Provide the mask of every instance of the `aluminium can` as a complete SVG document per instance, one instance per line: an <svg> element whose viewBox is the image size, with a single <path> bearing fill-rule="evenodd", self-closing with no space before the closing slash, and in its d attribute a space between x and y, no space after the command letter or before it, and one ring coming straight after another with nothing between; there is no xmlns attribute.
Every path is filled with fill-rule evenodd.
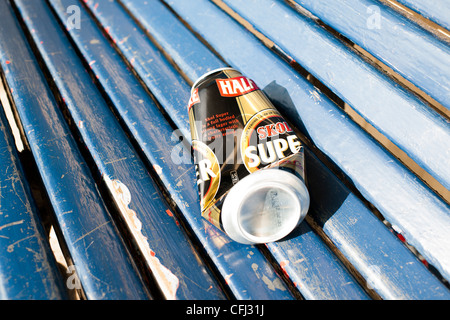
<svg viewBox="0 0 450 320"><path fill-rule="evenodd" d="M207 73L198 79L192 87L188 105L192 142L202 216L237 242L252 244L276 241L288 235L304 218L309 207L309 196L305 181L304 158L304 148L299 138L288 123L276 109L264 93L254 81L232 68L221 68Z"/></svg>

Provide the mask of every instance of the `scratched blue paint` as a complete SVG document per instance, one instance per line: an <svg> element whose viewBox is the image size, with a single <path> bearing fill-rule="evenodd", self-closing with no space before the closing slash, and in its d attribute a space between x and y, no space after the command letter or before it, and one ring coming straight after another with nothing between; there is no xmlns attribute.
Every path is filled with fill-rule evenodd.
<svg viewBox="0 0 450 320"><path fill-rule="evenodd" d="M224 297L218 285L207 270L205 264L199 259L185 233L174 218L166 201L135 151L122 128L83 66L81 61L60 28L56 19L51 13L44 0L18 0L16 3L29 30L33 30L32 35L61 95L65 102L72 118L78 129L80 136L94 160L101 177L108 176L112 181L119 180L128 188L132 198L128 208L134 211L137 219L142 223L141 230L153 254L160 260L161 264L177 277L179 282L174 295L176 299L219 299ZM156 281L165 281L158 278L159 274L155 272ZM87 61L92 65L103 61ZM161 268L150 263L150 268ZM144 255L146 247L140 247ZM152 130L158 130L154 123ZM53 52L61 53L55 56ZM128 226L133 231L133 225ZM134 220L129 224L135 224Z"/></svg>
<svg viewBox="0 0 450 320"><path fill-rule="evenodd" d="M0 62L24 131L44 184L71 257L74 264L84 292L89 299L145 299L149 297L120 236L104 205L91 175L73 140L61 114L58 110L52 94L24 36L8 2L0 0Z"/></svg>
<svg viewBox="0 0 450 320"><path fill-rule="evenodd" d="M434 177L445 187L450 190L450 129L449 122L412 94L401 88L394 81L358 56L325 30L312 21L302 17L282 1L264 0L260 1L226 0L233 10L248 20L252 25L271 39L276 39L276 44L340 97L387 138L410 156L413 160Z"/></svg>
<svg viewBox="0 0 450 320"><path fill-rule="evenodd" d="M423 265L414 258L411 259L411 254L400 244L398 240L394 239L389 232L388 239L394 240L394 245L396 253L400 255L399 258L394 260L394 261L387 259L389 263L387 265L391 267L403 268L403 265L408 265L412 260L416 270L417 274L423 273L426 276L430 276L428 272L423 270ZM371 226L378 223L378 227L373 229L380 232L386 236L387 230L382 226L378 220L374 218L364 206L357 200L355 196L351 195L347 201L349 208L341 211L345 212L344 216L354 216L359 212L352 208L352 206L357 208L365 213L364 219L360 218L354 221L358 221L363 224L366 222ZM132 12L141 17L142 23L146 23L151 20L147 17L149 14L145 12L153 12L154 8L152 5L151 8L153 10L143 10L143 7L139 7L137 3L141 4L144 1L136 1L126 0L125 4ZM285 250L287 257L289 252L292 254L293 243L285 242L269 246L278 246L278 250L273 250L276 254L278 261L282 261L286 260L291 261L297 261L301 259L291 259L287 259L286 256L282 257L280 255L281 247ZM335 233L334 239L339 239L343 232L337 228L336 225L343 225L346 220L341 217L337 218L338 214L335 219L330 219L327 226L330 226L328 230L338 229ZM348 239L348 243L358 243L359 239L364 239L365 237L364 233L353 232L351 239ZM290 272L291 280L298 283L302 283L297 279L303 276L300 269ZM320 170L316 166L314 170L309 166L308 172L308 176L313 177L323 174L324 169ZM364 242L367 247L366 256L372 251L377 252L379 248L370 247L370 243L371 239ZM204 54L199 52L198 54L194 55L190 55L184 59L186 60L193 59L204 56ZM288 263L286 267L289 272L291 268L295 268L295 265L291 263L291 264ZM321 193L320 189L315 189L311 192L317 191L315 192L320 195ZM354 254L346 252L350 257L356 258ZM306 296L309 294L307 290L301 292ZM380 258L379 255L374 254L372 258ZM178 34L182 34L184 30L178 30ZM164 20L172 22L172 26L174 23L167 18ZM395 277L396 276L392 277L392 281L396 281ZM155 24L152 28L156 28L159 26ZM387 296L391 293L386 292L385 296ZM368 273L372 269L367 269L366 269ZM373 261L367 263L372 265ZM383 256L381 255L381 261L383 260ZM361 267L361 270L364 270L364 267ZM372 245L376 246L377 242ZM183 65L180 61L179 65ZM187 62L183 63L186 64L190 64ZM327 203L324 198L324 203ZM348 229L343 231L348 232ZM298 248L299 243L296 243ZM241 46L243 43L241 39ZM172 44L173 48L176 46ZM380 235L381 239L384 237ZM328 193L329 194L333 194L332 192ZM330 225L334 226L333 229ZM360 248L363 248L362 244ZM298 250L304 252L304 250ZM437 293L436 296L440 296ZM386 268L389 270L389 267ZM405 284L408 285L408 282ZM200 45L197 47L201 47ZM339 231L341 232L339 235ZM313 275L309 275L313 277Z"/></svg>
<svg viewBox="0 0 450 320"><path fill-rule="evenodd" d="M346 271L324 244L305 223L301 228L302 232L298 237L284 243L271 244L267 247L277 260L279 265L284 265L288 259L293 262L284 269L304 297L310 299L363 299L368 298L354 280ZM137 17L148 30L152 30L152 36L169 49L172 56L177 57L176 63L180 66L189 66L202 65L206 68L215 68L227 65L216 58L211 58L211 52L183 26L165 6L158 5L154 2L142 1L127 1L123 3L132 13L136 13ZM186 39L195 51L190 54L174 54L173 50L183 50L180 38ZM181 70L189 76L191 81L196 81L196 74L189 67ZM165 31L169 24L173 30L173 32L181 36L175 37L169 37ZM324 282L320 284L316 277L317 273L328 276L323 278ZM312 256L308 259L303 259L304 248ZM152 19L152 13L163 16L163 19ZM305 261L297 266L296 262L301 260ZM160 20L164 20L166 24L161 24ZM295 246L296 250L292 250Z"/></svg>
<svg viewBox="0 0 450 320"><path fill-rule="evenodd" d="M450 46L442 42L420 27L400 14L376 1L370 0L341 0L335 1L313 0L295 0L298 4L304 7L323 21L369 52L424 91L445 107L450 110Z"/></svg>
<svg viewBox="0 0 450 320"><path fill-rule="evenodd" d="M400 3L412 9L434 22L450 30L450 2L441 0L429 0L425 1L419 0L396 0Z"/></svg>
<svg viewBox="0 0 450 320"><path fill-rule="evenodd" d="M7 122L1 103L0 106L0 246L0 300L36 299L40 300L55 299L66 299L67 295L62 278L60 274L50 248L28 185L22 170L11 133L7 127Z"/></svg>
<svg viewBox="0 0 450 320"><path fill-rule="evenodd" d="M449 277L449 256L445 253L450 247L449 240L446 235L450 227L449 214L449 206L433 193L410 172L376 143L323 95L298 75L285 63L281 61L245 30L232 21L228 16L208 1L197 0L187 3L180 0L166 1L171 7L223 57L227 57L227 61L255 80L269 94L281 111L327 156L343 170L367 200L374 204L386 218L402 230L407 239L445 276ZM370 262L367 261L365 268L370 268ZM285 93L276 94L279 88ZM427 211L427 219L422 215Z"/></svg>
<svg viewBox="0 0 450 320"><path fill-rule="evenodd" d="M161 180L208 254L222 275L234 296L239 299L292 299L291 295L279 277L270 265L255 246L245 246L232 241L221 232L213 228L199 215L200 209L196 186L194 167L190 160L190 150L183 149L177 139L171 139L174 130L169 124L151 98L146 92L105 38L92 20L87 15L83 7L81 13L83 24L83 28L79 30L75 29L70 30L71 37L81 51L86 61L98 61L90 66L116 108L117 112L128 126L130 133L141 147L150 164L156 167ZM72 0L51 0L52 5L64 24L67 20L66 7L79 2ZM187 155L188 162L175 165L172 161L172 151L177 147ZM189 86L183 84L183 92L187 102L189 95ZM189 131L187 122L183 127ZM271 283L265 283L262 278L267 279ZM186 102L180 108L186 108ZM252 282L251 287L245 284ZM257 271L253 266L258 266Z"/></svg>

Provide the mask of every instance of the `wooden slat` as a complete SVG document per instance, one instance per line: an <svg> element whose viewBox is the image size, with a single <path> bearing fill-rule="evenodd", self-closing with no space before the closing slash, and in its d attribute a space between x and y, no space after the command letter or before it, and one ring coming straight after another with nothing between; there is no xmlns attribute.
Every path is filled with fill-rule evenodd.
<svg viewBox="0 0 450 320"><path fill-rule="evenodd" d="M418 0L395 0L398 2L414 10L420 14L424 16L430 20L450 30L450 2L441 0L430 0L426 1Z"/></svg>
<svg viewBox="0 0 450 320"><path fill-rule="evenodd" d="M403 16L378 2L370 0L340 0L336 1L310 0L296 0L295 2L302 6L318 17L327 24L366 50L428 94L445 107L450 110L450 47L439 40Z"/></svg>
<svg viewBox="0 0 450 320"><path fill-rule="evenodd" d="M183 147L176 139L172 139L173 129L150 97L134 76L97 27L84 8L80 6L83 28L70 30L70 35L79 48L86 61L96 61L91 68L116 108L117 113L129 128L129 133L141 147L150 164L154 167L166 189L197 237L229 288L234 297L241 299L291 299L292 297L280 278L261 254L255 246L245 246L234 242L213 228L199 214L199 205L194 168L190 158L190 150ZM63 23L67 22L68 15L66 8L79 2L72 0L52 0L51 3ZM175 149L184 153L188 162L176 163L173 157ZM179 84L185 97L189 97L189 87L183 80ZM164 74L152 73L152 77L164 83ZM149 64L149 72L158 69ZM245 286L246 281L252 282L252 286ZM185 103L180 106L180 110L185 110ZM116 28L111 28L110 33L114 32ZM258 266L257 271L251 266ZM157 130L154 129L157 122Z"/></svg>
<svg viewBox="0 0 450 320"><path fill-rule="evenodd" d="M314 22L300 16L282 1L274 1L266 0L260 1L224 0L234 11L246 19L256 28L271 39L276 40L278 46L329 88L388 139L400 148L419 165L433 176L446 188L450 191L450 123L410 93L402 89L387 76L369 64Z"/></svg>
<svg viewBox="0 0 450 320"><path fill-rule="evenodd" d="M149 297L118 231L101 198L89 171L73 140L51 92L33 54L7 1L0 1L0 63L24 132L50 200L71 258L73 262L85 295L91 299L145 299Z"/></svg>
<svg viewBox="0 0 450 320"><path fill-rule="evenodd" d="M122 218L139 249L147 266L150 270L166 299L212 299L223 298L223 294L215 281L208 272L205 265L198 257L186 234L171 213L171 209L139 158L117 120L98 90L92 82L89 74L84 67L47 6L44 0L18 0L16 3L29 30L33 30L31 34L70 113L72 121L76 124L81 138L95 162L98 172L106 183L106 187L113 196ZM158 130L157 124L153 123L152 130ZM93 60L90 64L102 62ZM60 54L54 56L57 49Z"/></svg>
<svg viewBox="0 0 450 320"><path fill-rule="evenodd" d="M36 299L40 300L55 299L64 299L68 297L64 283L51 250L27 182L26 182L10 130L1 104L0 105L0 244L0 300L13 299Z"/></svg>
<svg viewBox="0 0 450 320"><path fill-rule="evenodd" d="M180 0L172 0L168 4L198 33L223 57L227 57L227 61L255 80L277 104L282 112L304 132L315 144L324 153L346 173L364 196L379 209L386 218L401 229L408 239L448 278L449 272L448 267L448 256L444 252L450 247L445 233L449 226L448 206L367 135L338 108L310 84L301 78L286 64L279 59L246 31L236 24L224 13L208 1L197 0L186 3ZM370 261L364 266L370 271ZM427 212L427 219L423 219L423 212ZM394 264L396 258L391 257Z"/></svg>
<svg viewBox="0 0 450 320"><path fill-rule="evenodd" d="M301 239L297 239L289 243L285 248L296 245L300 248L308 248L316 254L310 258L305 260L304 264L298 267L304 270L305 277L296 277L299 281L295 283L305 297L326 298L330 299L335 298L361 299L368 298L351 277L337 260L315 234L305 225L305 233ZM94 2L87 1L88 6L92 8L94 13L104 25L109 25L113 18L116 19L120 15L119 11L112 11L112 2L99 3L96 7ZM246 264L246 268L251 268L258 278L264 281L264 274L266 270L265 264L254 263L250 264L248 260L238 256L235 260L242 264ZM229 280L234 280L236 285L248 291L254 291L252 281L242 276L238 278L239 274L234 273ZM120 49L120 40L125 34L131 37L127 40L128 45L132 39L131 27L128 31L123 30L124 24L121 24L121 28L117 30L109 29L109 34L113 36ZM151 2L151 8L146 8L145 11L157 14L156 7L163 9L166 14L165 19L173 18L168 23L172 24L174 18L164 6L155 2ZM191 65L203 65L204 69L221 67L222 63L220 65L202 64L202 57L211 57L211 53L205 52L206 56L202 54L198 56L199 60ZM321 270L321 274L330 274L328 280L318 284L315 272L317 269L312 266L319 265ZM135 57L136 61L146 61L140 54L148 55L145 51L128 48L136 53ZM291 261L300 261L299 250L289 257L296 258ZM178 106L180 112L186 112L186 103ZM189 97L189 87L183 93L187 101ZM226 237L228 246L232 244L238 247L241 245L231 242ZM185 121L182 128L187 131L189 124ZM198 213L199 211L197 203L196 210L192 214L198 216L201 220ZM280 256L287 256L280 246ZM211 62L221 62L216 58L207 60ZM208 229L215 233L214 228L209 225ZM186 33L184 33L177 39L183 39ZM106 15L105 12L114 12L114 14ZM218 255L223 255L222 248ZM147 68L147 72L151 72L151 68ZM193 189L195 189L195 185L190 183ZM166 41L173 43L171 38ZM252 246L247 247L253 251ZM121 36L120 32L125 32ZM321 263L317 263L320 258ZM177 32L181 32L177 28ZM254 256L253 252L250 256ZM196 79L189 79L192 81ZM285 270L292 270L288 268ZM346 286L342 285L344 282Z"/></svg>

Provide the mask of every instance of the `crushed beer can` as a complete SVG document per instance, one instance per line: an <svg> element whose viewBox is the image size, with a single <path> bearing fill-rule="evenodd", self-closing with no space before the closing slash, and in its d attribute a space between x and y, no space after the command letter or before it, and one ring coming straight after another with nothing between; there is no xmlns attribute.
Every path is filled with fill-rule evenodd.
<svg viewBox="0 0 450 320"><path fill-rule="evenodd" d="M232 68L222 68L206 73L193 84L188 107L193 149L202 216L224 232L232 239L238 242L248 244L266 243L276 241L288 235L305 217L309 208L309 196L305 181L304 158L304 148L298 137L263 92L253 81Z"/></svg>

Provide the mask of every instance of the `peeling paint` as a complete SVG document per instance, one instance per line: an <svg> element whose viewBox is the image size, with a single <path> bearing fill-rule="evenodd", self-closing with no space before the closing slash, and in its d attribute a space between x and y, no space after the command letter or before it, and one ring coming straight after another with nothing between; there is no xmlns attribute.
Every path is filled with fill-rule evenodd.
<svg viewBox="0 0 450 320"><path fill-rule="evenodd" d="M15 242L11 244L7 247L7 252L11 253L12 252L14 251L14 247L19 243L21 242L29 239L35 237L35 235L31 235L27 237L26 237Z"/></svg>
<svg viewBox="0 0 450 320"><path fill-rule="evenodd" d="M176 299L176 292L179 286L179 280L169 269L162 265L155 252L151 250L147 238L141 233L142 223L137 216L136 212L128 207L131 202L131 194L127 186L118 180L111 180L107 175L103 175L104 180L114 199L120 211L135 239L145 259L156 279L160 287L166 298L172 300Z"/></svg>
<svg viewBox="0 0 450 320"><path fill-rule="evenodd" d="M280 262L280 266L283 272L287 278L290 278L288 271L286 269L287 265L288 267L289 261L290 260L284 260Z"/></svg>
<svg viewBox="0 0 450 320"><path fill-rule="evenodd" d="M258 271L259 267L255 262L251 266L257 277L257 278L262 280L269 290L274 291L278 289L279 290L284 291L286 290L281 280L277 277L272 281L264 274L262 274Z"/></svg>

